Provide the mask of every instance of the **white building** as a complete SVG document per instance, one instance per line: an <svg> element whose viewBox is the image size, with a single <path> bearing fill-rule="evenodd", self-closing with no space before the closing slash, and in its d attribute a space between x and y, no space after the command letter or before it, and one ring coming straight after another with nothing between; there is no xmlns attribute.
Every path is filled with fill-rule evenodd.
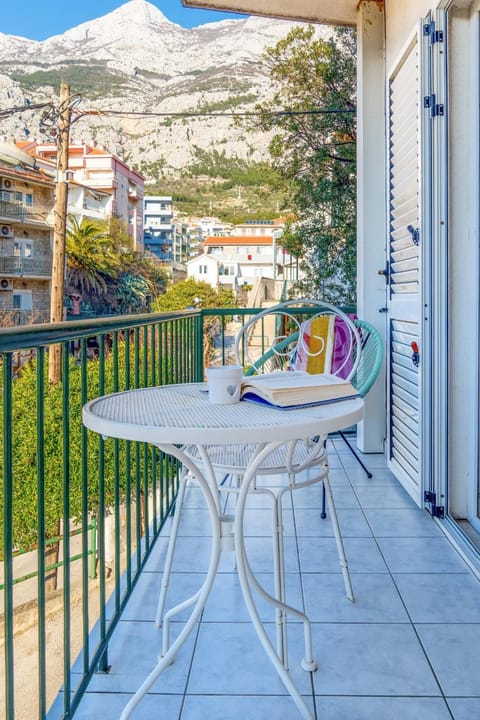
<svg viewBox="0 0 480 720"><path fill-rule="evenodd" d="M144 196L144 214L143 218L144 224L144 246L146 250L156 255L163 264L170 265L173 260L173 202L171 196Z"/></svg>
<svg viewBox="0 0 480 720"><path fill-rule="evenodd" d="M72 180L68 187L68 215L74 215L80 223L82 220L105 221L112 216L112 208L113 200L112 195L108 192L99 190L95 190Z"/></svg>
<svg viewBox="0 0 480 720"><path fill-rule="evenodd" d="M225 276L220 276L219 272L220 266L219 261L212 256L206 254L202 254L187 261L186 265L188 278L192 278L200 282L205 282L215 289L221 284L221 279Z"/></svg>
<svg viewBox="0 0 480 720"><path fill-rule="evenodd" d="M297 260L281 248L278 242L280 236L272 232L270 235L235 235L207 237L203 244L203 254L187 263L187 272L189 277L208 282L214 287L222 285L235 291L244 286L253 286L259 277L276 280L297 280L299 271ZM215 260L217 268L215 272L211 262L207 264L204 259Z"/></svg>

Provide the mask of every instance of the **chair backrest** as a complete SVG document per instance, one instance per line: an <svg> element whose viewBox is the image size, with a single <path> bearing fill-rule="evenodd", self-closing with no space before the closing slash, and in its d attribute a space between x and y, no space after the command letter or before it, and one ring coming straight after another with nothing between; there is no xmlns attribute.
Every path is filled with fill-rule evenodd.
<svg viewBox="0 0 480 720"><path fill-rule="evenodd" d="M358 365L355 372L350 379L352 383L362 397L364 397L373 385L378 375L382 365L384 354L384 343L378 331L371 325L363 320L355 319L354 322L360 333L361 337L361 351Z"/></svg>
<svg viewBox="0 0 480 720"><path fill-rule="evenodd" d="M328 372L349 379L354 376L360 363L361 347L361 336L352 319L337 307L323 301L308 299L297 299L275 305L253 316L243 327L237 335L235 343L235 352L236 362L244 366L246 374L270 372L274 370L304 369L310 372Z"/></svg>

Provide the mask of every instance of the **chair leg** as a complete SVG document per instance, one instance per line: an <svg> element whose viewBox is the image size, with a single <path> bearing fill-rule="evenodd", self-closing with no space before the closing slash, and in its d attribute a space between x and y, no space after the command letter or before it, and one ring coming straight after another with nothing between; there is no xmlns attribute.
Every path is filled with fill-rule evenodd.
<svg viewBox="0 0 480 720"><path fill-rule="evenodd" d="M181 514L186 488L188 474L186 474L181 478L177 495L175 502L175 508L171 530L167 551L164 570L162 577L161 589L158 602L155 623L158 628L162 627L164 609L165 605L174 552L177 538Z"/></svg>
<svg viewBox="0 0 480 720"><path fill-rule="evenodd" d="M326 492L326 496L336 543L339 560L343 576L347 598L354 603L354 598L348 566L348 564L344 549L343 541L340 530L337 515L328 475L328 473L323 480L324 487Z"/></svg>
<svg viewBox="0 0 480 720"><path fill-rule="evenodd" d="M346 444L366 474L368 478L372 478L373 476L372 474L364 464L359 456L342 431L337 431Z"/></svg>
<svg viewBox="0 0 480 720"><path fill-rule="evenodd" d="M322 502L321 519L326 519L327 516L326 511L326 499L325 486L322 482Z"/></svg>
<svg viewBox="0 0 480 720"><path fill-rule="evenodd" d="M282 501L283 494L280 492L275 499L274 508L274 526L273 530L274 542L275 585L275 596L281 603L285 604L285 569L284 546L283 514ZM277 611L277 636L278 654L286 670L289 669L287 641L287 615L283 608Z"/></svg>

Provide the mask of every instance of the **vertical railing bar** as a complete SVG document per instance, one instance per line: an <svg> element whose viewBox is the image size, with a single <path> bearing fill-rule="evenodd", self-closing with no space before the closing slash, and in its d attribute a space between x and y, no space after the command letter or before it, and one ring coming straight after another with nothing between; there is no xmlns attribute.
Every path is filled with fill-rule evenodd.
<svg viewBox="0 0 480 720"><path fill-rule="evenodd" d="M243 332L242 333L242 343L241 350L242 366L245 367L245 357L246 353L245 348L245 336ZM242 314L241 317L242 331L246 321L245 319L245 315Z"/></svg>
<svg viewBox="0 0 480 720"><path fill-rule="evenodd" d="M114 487L114 512L115 532L114 536L115 546L114 570L115 586L115 612L119 613L121 601L120 587L121 571L120 556L121 539L120 500L120 442L116 437L113 441L114 453L113 457ZM119 348L118 331L114 331L112 339L113 373L113 391L118 393L119 387Z"/></svg>
<svg viewBox="0 0 480 720"><path fill-rule="evenodd" d="M125 332L125 390L129 390L131 385L130 380L131 365L130 360L130 333L128 329Z"/></svg>
<svg viewBox="0 0 480 720"><path fill-rule="evenodd" d="M90 665L89 613L89 527L89 523L88 472L88 432L82 422L81 433L82 457L81 479L82 485L82 533L81 537L82 549L82 624L83 646L83 669L84 675L88 673ZM88 400L87 352L87 339L82 337L80 345L81 383L81 399L82 407Z"/></svg>
<svg viewBox="0 0 480 720"><path fill-rule="evenodd" d="M182 382L188 382L187 361L187 353L188 345L187 347L188 327L188 318L182 319L182 331L181 352L182 360L181 358L182 366Z"/></svg>
<svg viewBox="0 0 480 720"><path fill-rule="evenodd" d="M63 692L65 717L69 717L71 704L71 598L70 575L70 456L70 423L69 412L70 388L69 365L69 343L65 341L62 345L62 401L63 439L63 593L64 615L64 636L63 640L64 664L64 683Z"/></svg>
<svg viewBox="0 0 480 720"><path fill-rule="evenodd" d="M160 322L158 328L158 382L159 386L164 384L164 364L163 360L164 356L163 352L164 334L164 322Z"/></svg>
<svg viewBox="0 0 480 720"><path fill-rule="evenodd" d="M127 592L130 592L132 585L132 565L131 561L132 555L132 545L131 524L132 520L131 515L131 504L132 500L131 495L131 441L126 441L125 446L126 457L125 460L125 483L126 481L125 492L126 534L126 565L127 587Z"/></svg>
<svg viewBox="0 0 480 720"><path fill-rule="evenodd" d="M204 369L203 364L204 360L203 343L204 327L203 318L203 314L200 314L195 323L196 329L196 358L197 362L196 373L196 381L202 382L204 378Z"/></svg>
<svg viewBox="0 0 480 720"><path fill-rule="evenodd" d="M116 437L113 441L114 449L114 512L115 532L114 536L115 548L114 568L115 588L115 612L119 612L121 601L120 585L121 575L121 530L120 507L121 502L120 493L120 467L119 463L120 441Z"/></svg>
<svg viewBox="0 0 480 720"><path fill-rule="evenodd" d="M151 386L156 386L156 347L157 327L157 323L151 325L150 346L150 357L151 355L150 370L151 375L150 378L150 382Z"/></svg>
<svg viewBox="0 0 480 720"><path fill-rule="evenodd" d="M164 343L163 354L164 376L164 384L168 384L169 378L169 365L170 361L169 354L169 322L165 320L164 327L164 337L163 339Z"/></svg>
<svg viewBox="0 0 480 720"><path fill-rule="evenodd" d="M100 643L103 649L97 668L98 672L106 672L108 669L108 648L106 642L107 629L106 628L106 598L105 535L105 442L103 438L99 436L99 477L98 500L98 517L97 521L98 533L98 540L97 544L98 550L99 582L99 619ZM99 389L100 395L105 395L105 349L104 336L99 344Z"/></svg>
<svg viewBox="0 0 480 720"><path fill-rule="evenodd" d="M38 603L38 626L37 630L38 642L38 674L39 690L38 697L39 701L38 710L39 720L45 718L47 710L46 699L46 606L45 573L46 562L45 555L45 538L46 534L45 525L45 454L44 441L45 419L45 347L40 347L37 353L37 442L37 499L38 507L37 511L38 573L37 581Z"/></svg>
<svg viewBox="0 0 480 720"><path fill-rule="evenodd" d="M134 387L139 389L140 383L140 364L139 345L140 341L139 336L139 328L135 326L134 331Z"/></svg>
<svg viewBox="0 0 480 720"><path fill-rule="evenodd" d="M12 353L4 353L3 358L3 441L4 455L3 459L4 469L3 507L4 517L4 580L5 654L5 700L6 720L14 720L15 715L14 706L14 645L13 622L13 490L12 417Z"/></svg>
<svg viewBox="0 0 480 720"><path fill-rule="evenodd" d="M172 366L172 372L171 383L175 382L177 378L181 379L180 357L179 340L179 327L178 322L172 321L172 335L174 351L174 369Z"/></svg>
<svg viewBox="0 0 480 720"><path fill-rule="evenodd" d="M188 378L189 382L194 381L194 361L195 351L193 325L194 321L193 318L189 318L188 323L188 347L189 351L188 356Z"/></svg>
<svg viewBox="0 0 480 720"><path fill-rule="evenodd" d="M160 477L159 479L160 483L161 513L161 522L163 522L166 515L165 506L166 508L165 489L165 457L163 451L159 451L159 461Z"/></svg>
<svg viewBox="0 0 480 720"><path fill-rule="evenodd" d="M185 323L184 319L180 319L180 323L177 323L176 340L177 354L178 358L177 365L177 372L176 374L177 382L185 382L184 367L183 361L184 359L184 345L185 341L184 332Z"/></svg>
<svg viewBox="0 0 480 720"><path fill-rule="evenodd" d="M149 515L149 473L150 467L149 458L151 454L149 451L149 447L147 443L143 443L144 467L143 479L144 507L144 520L143 524L145 540L145 548L148 549L150 542Z"/></svg>
<svg viewBox="0 0 480 720"><path fill-rule="evenodd" d="M148 368L149 352L148 334L149 326L145 325L143 329L143 387L147 387L149 385L148 378Z"/></svg>
<svg viewBox="0 0 480 720"><path fill-rule="evenodd" d="M225 364L226 358L226 352L225 333L226 321L226 317L223 313L221 316L222 344L222 364Z"/></svg>
<svg viewBox="0 0 480 720"><path fill-rule="evenodd" d="M194 318L189 318L188 328L189 338L188 346L189 350L189 381L194 383L195 379L195 354L196 350L195 346L194 323Z"/></svg>
<svg viewBox="0 0 480 720"><path fill-rule="evenodd" d="M157 478L157 467L158 457L157 448L153 445L151 450L152 456L152 525L153 537L156 538L158 530L158 509L157 504L158 500L157 497L158 493Z"/></svg>
<svg viewBox="0 0 480 720"><path fill-rule="evenodd" d="M173 321L168 321L169 335L169 351L168 355L169 369L168 380L169 384L173 383L175 378L174 369L176 366L175 345L174 340L174 325Z"/></svg>
<svg viewBox="0 0 480 720"><path fill-rule="evenodd" d="M158 493L157 482L157 450L154 445L152 448L152 512L153 534L154 538L156 538L158 530L157 491ZM151 336L150 340L151 344L151 385L155 386L157 381L156 370L157 356L156 347L159 325L156 323L151 326Z"/></svg>
<svg viewBox="0 0 480 720"><path fill-rule="evenodd" d="M132 567L131 563L132 549L131 526L131 442L126 440L125 447L125 454L126 452L125 463L126 485L125 489L126 495L126 564L127 592L130 592L132 585ZM130 333L127 329L125 336L125 390L130 389L130 374L131 370L130 353Z"/></svg>
<svg viewBox="0 0 480 720"><path fill-rule="evenodd" d="M138 573L141 566L141 540L142 536L141 519L141 488L140 465L140 443L135 441L135 497L136 501L135 512L135 520L136 528L135 526L136 549L136 564L135 573Z"/></svg>
<svg viewBox="0 0 480 720"><path fill-rule="evenodd" d="M113 372L113 392L117 392L119 389L119 350L118 335L118 331L114 331L112 339L112 350Z"/></svg>

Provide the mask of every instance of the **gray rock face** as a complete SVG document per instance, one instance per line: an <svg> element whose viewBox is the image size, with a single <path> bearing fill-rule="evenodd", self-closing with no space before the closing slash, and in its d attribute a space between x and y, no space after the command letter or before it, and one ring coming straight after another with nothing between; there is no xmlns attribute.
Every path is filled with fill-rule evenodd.
<svg viewBox="0 0 480 720"><path fill-rule="evenodd" d="M114 11L41 42L0 34L0 108L23 106L25 98L37 102L56 98L60 81L69 82L72 92L83 97L77 111L96 110L106 114L84 116L72 125L71 136L75 141L95 142L142 169L147 177L154 177L161 166L166 173L174 173L192 162L197 147L209 152L215 150L226 155L258 159L264 156L268 139L263 135L252 135L235 126L230 117L168 117L169 113L243 112L271 94L272 90L261 57L266 47L275 45L296 24L285 21L255 18L222 21L187 30L169 21L159 9L145 0L130 0ZM24 139L27 132L40 139L39 114L27 111L0 120L0 135ZM160 114L154 118L129 115L129 111ZM320 27L317 32L324 37L331 31ZM110 116L107 111L122 112L124 116Z"/></svg>

